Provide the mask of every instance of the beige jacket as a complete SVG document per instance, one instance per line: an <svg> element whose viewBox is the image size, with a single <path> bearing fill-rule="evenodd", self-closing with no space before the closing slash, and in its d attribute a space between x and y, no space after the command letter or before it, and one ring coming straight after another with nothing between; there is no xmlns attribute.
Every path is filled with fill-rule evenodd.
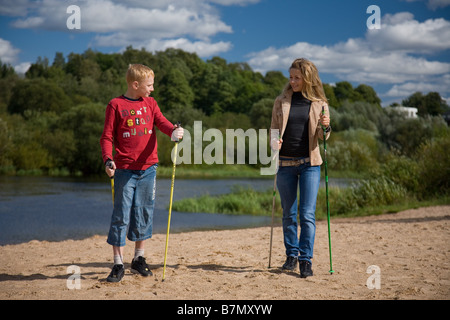
<svg viewBox="0 0 450 320"><path fill-rule="evenodd" d="M312 102L309 114L309 151L311 166L317 166L322 164L322 160L319 147L318 139L323 140L323 130L319 122L321 112L324 105L325 114L329 115L329 111L328 104L322 100ZM271 135L272 139L277 136L273 130L274 129L278 129L281 137L282 137L286 128L289 116L293 91L292 89L288 89L275 99L272 113L271 130ZM326 139L329 139L330 131L326 135Z"/></svg>

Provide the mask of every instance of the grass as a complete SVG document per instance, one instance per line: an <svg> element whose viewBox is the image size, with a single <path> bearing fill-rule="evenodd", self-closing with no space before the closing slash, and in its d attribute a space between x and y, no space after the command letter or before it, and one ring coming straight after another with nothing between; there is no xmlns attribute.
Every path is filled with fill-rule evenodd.
<svg viewBox="0 0 450 320"><path fill-rule="evenodd" d="M185 166L181 165L176 167L176 179L222 179L245 178L273 178L273 176L264 176L260 174L260 170L246 165L210 165L206 166L198 165L193 165ZM164 167L160 166L158 169L158 178L172 178L173 167Z"/></svg>
<svg viewBox="0 0 450 320"><path fill-rule="evenodd" d="M232 179L236 178L269 179L273 179L273 175L261 175L260 169L247 165L179 165L176 169L176 179ZM333 178L360 179L369 177L369 173L365 172L358 172L343 170L338 171L336 170L328 177ZM158 168L158 178L171 178L174 167L160 166ZM321 170L322 178L324 175L324 170Z"/></svg>
<svg viewBox="0 0 450 320"><path fill-rule="evenodd" d="M213 196L205 195L200 197L184 199L174 202L173 207L174 211L189 212L222 213L228 214L245 215L271 216L272 212L273 190L261 191L257 191L251 188L244 188L239 186L235 186L231 193L217 196ZM450 204L450 197L446 196L423 201L419 201L413 197L405 195L404 197L385 202L378 199L374 199L375 203L366 203L360 206L352 207L354 206L347 207L348 203L342 200L356 196L360 196L351 188L344 188L334 187L329 189L329 193L330 213L332 217L352 217L359 216L376 215L388 213L394 213L409 209L429 206ZM316 219L321 220L326 219L327 215L326 194L325 188L319 188L316 210ZM281 217L282 213L280 198L277 191L276 197L275 216Z"/></svg>

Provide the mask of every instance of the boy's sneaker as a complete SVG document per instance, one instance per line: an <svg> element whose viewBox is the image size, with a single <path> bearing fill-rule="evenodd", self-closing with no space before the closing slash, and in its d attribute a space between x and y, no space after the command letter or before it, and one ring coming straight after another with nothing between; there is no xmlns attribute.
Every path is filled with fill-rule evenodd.
<svg viewBox="0 0 450 320"><path fill-rule="evenodd" d="M297 264L298 258L293 256L288 256L285 262L282 267L283 270L293 271L295 268Z"/></svg>
<svg viewBox="0 0 450 320"><path fill-rule="evenodd" d="M310 262L303 260L302 260L300 261L299 262L300 276L301 278L305 278L311 276L313 276L312 268L312 264Z"/></svg>
<svg viewBox="0 0 450 320"><path fill-rule="evenodd" d="M121 264L118 264L114 265L111 272L107 278L107 281L110 282L120 282L123 277L125 272L124 270L124 266Z"/></svg>
<svg viewBox="0 0 450 320"><path fill-rule="evenodd" d="M141 274L142 276L146 276L153 275L149 268L149 267L146 263L146 261L144 257L140 256L136 259L133 259L132 261L131 268L131 272Z"/></svg>

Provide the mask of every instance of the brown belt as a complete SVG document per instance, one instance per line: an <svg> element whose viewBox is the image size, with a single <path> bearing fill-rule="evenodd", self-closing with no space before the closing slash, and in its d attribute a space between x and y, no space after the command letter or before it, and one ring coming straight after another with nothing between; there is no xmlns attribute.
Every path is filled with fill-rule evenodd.
<svg viewBox="0 0 450 320"><path fill-rule="evenodd" d="M296 160L279 160L279 165L280 167L293 166L299 166L305 163L311 162L309 156L308 158L304 158Z"/></svg>

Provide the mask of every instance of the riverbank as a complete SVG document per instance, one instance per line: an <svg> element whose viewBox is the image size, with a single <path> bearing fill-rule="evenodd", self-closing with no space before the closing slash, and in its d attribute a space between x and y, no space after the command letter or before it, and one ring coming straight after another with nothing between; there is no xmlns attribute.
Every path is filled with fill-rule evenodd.
<svg viewBox="0 0 450 320"><path fill-rule="evenodd" d="M226 300L257 299L277 300L302 299L450 299L449 243L450 239L450 205L408 210L393 214L366 217L333 219L331 226L334 275L330 275L326 221L318 221L313 266L314 276L306 279L299 278L298 272L286 273L279 270L285 259L280 226L274 229L272 260L272 268L268 270L270 227L234 230L176 233L170 235L169 249L165 282L161 282L163 266L165 234L156 234L146 245L146 256L154 275L145 279L129 272L132 255L132 244L128 244L125 251L126 274L121 283L111 284L105 281L112 265L111 247L107 245L105 236L96 236L81 240L69 240L57 242L35 241L14 245L0 246L0 253L3 262L0 266L0 299L85 299L89 300L120 299L222 299ZM80 289L69 289L67 280L73 273L68 268L72 265L78 266L80 274ZM379 276L379 289L368 289L367 284L369 277L375 278ZM379 267L380 274L368 274L367 269L373 265ZM69 280L69 287L77 283ZM377 281L369 281L373 285L377 286Z"/></svg>

